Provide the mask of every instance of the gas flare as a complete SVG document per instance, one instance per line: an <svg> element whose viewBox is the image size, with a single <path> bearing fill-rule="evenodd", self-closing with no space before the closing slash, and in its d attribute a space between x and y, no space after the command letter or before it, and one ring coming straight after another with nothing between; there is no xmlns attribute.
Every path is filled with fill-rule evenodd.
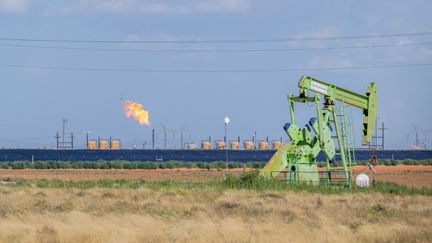
<svg viewBox="0 0 432 243"><path fill-rule="evenodd" d="M143 105L138 103L133 102L126 100L123 105L125 113L128 118L132 118L131 117L138 121L141 125L148 125L150 124L149 119L149 112L143 109Z"/></svg>

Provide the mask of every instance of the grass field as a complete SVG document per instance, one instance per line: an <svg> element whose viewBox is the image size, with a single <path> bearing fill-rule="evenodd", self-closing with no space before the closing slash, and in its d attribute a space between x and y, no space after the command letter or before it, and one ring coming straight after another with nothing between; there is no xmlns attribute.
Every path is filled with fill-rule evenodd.
<svg viewBox="0 0 432 243"><path fill-rule="evenodd" d="M137 180L142 179L150 181L172 180L181 181L192 181L199 182L211 180L219 178L227 171L223 169L180 168L176 169L0 169L0 178L9 177L15 177L27 179L46 179L50 180L54 179L63 180L90 180L113 179L130 179ZM392 182L413 187L432 187L432 166L418 165L399 165L395 166L376 166L376 181ZM354 178L359 172L365 172L372 176L368 171L366 166L353 166L352 169ZM243 169L230 169L229 171L233 173L241 173Z"/></svg>
<svg viewBox="0 0 432 243"><path fill-rule="evenodd" d="M349 192L345 190L327 191L320 193L303 190L292 190L281 188L274 190L270 187L261 190L224 187L200 183L157 182L136 187L136 181L101 181L85 186L80 182L67 185L50 181L28 181L20 184L0 186L0 242L199 242L267 242L271 241L314 242L375 242L429 242L432 236L432 209L431 196L412 194L404 190L398 193L371 191L361 191Z"/></svg>
<svg viewBox="0 0 432 243"><path fill-rule="evenodd" d="M242 170L233 168L224 181L225 170L193 168L148 170L140 169L0 169L0 218L0 242L278 242L429 242L432 237L432 195L431 166L398 165L394 166L377 166L377 186L366 189L325 186L291 185L281 181L258 178L252 169L241 177L237 176ZM361 172L363 167L353 167L353 173ZM403 186L392 182L402 182Z"/></svg>

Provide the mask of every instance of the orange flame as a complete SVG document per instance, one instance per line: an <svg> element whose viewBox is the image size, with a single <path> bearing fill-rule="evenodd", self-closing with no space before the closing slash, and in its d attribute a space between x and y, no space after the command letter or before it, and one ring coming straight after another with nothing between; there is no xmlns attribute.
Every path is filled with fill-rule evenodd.
<svg viewBox="0 0 432 243"><path fill-rule="evenodd" d="M129 101L126 100L123 105L126 116L129 118L133 117L136 120L142 125L148 125L150 124L149 119L149 115L148 111L144 110L142 104L136 103Z"/></svg>

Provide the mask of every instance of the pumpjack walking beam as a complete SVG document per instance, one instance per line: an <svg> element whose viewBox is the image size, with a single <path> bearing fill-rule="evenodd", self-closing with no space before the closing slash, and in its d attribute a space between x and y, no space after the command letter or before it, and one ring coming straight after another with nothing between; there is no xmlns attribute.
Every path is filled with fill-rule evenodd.
<svg viewBox="0 0 432 243"><path fill-rule="evenodd" d="M377 87L376 83L369 83L365 96L336 86L308 76L303 76L299 81L298 85L300 89L300 93L302 93L302 89L305 90L309 90L314 92L343 102L349 104L358 108L363 109L363 118L362 141L362 145L368 145L372 138L375 128L376 123L377 107Z"/></svg>

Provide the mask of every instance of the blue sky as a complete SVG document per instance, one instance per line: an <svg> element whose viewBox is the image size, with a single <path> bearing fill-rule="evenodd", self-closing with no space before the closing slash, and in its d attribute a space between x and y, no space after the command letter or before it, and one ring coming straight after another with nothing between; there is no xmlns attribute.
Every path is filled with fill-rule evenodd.
<svg viewBox="0 0 432 243"><path fill-rule="evenodd" d="M209 136L223 138L224 116L230 116L229 137L251 138L256 130L259 139L286 137L281 127L290 117L285 95L291 92L297 93L297 82L301 75L309 75L363 93L369 82L376 81L379 87L379 116L386 124L386 146L393 148L409 148L414 142L412 123L425 130L432 128L431 89L432 66L367 69L351 69L361 66L420 64L432 64L432 44L410 45L405 44L432 42L432 35L308 41L237 43L131 43L126 41L162 40L167 41L200 40L253 39L331 37L426 32L432 32L432 2L424 0L343 1L339 0L315 1L278 0L272 1L246 0L186 0L182 1L92 0L70 1L0 0L0 67L2 94L0 98L0 147L55 147L54 134L61 129L61 118L69 118L68 130L76 133L78 146L84 145L84 131L93 131L92 136L121 138L125 148L150 140L152 127L158 132L158 147L162 146L162 123L168 128L169 147L179 146L179 130L185 130L185 141L198 143ZM167 73L61 70L10 67L5 65L64 67L107 69L185 70L300 69L309 69L301 71L240 73L232 72L198 73ZM123 115L121 98L141 103L150 112L151 126L142 126ZM257 52L156 52L126 51L131 49L152 50L289 49L324 48L316 50ZM65 43L8 41L3 38L86 40L118 40L124 43ZM313 107L302 106L297 109L301 125L314 115ZM356 142L360 142L361 113L356 109L352 116L356 127ZM391 47L344 49L327 49L335 46L400 45ZM116 49L116 51L55 49L51 47ZM329 67L346 68L342 70L315 70ZM425 133L421 132L421 142L425 142Z"/></svg>

